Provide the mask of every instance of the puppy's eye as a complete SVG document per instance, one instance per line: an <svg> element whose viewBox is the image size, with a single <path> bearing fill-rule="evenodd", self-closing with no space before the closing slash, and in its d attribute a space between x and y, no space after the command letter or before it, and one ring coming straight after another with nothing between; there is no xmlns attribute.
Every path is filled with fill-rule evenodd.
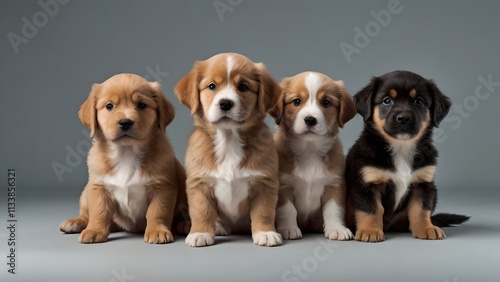
<svg viewBox="0 0 500 282"><path fill-rule="evenodd" d="M330 106L331 104L331 102L325 99L321 101L321 105L326 108Z"/></svg>
<svg viewBox="0 0 500 282"><path fill-rule="evenodd" d="M301 104L301 100L297 98L292 101L293 105L298 106Z"/></svg>
<svg viewBox="0 0 500 282"><path fill-rule="evenodd" d="M214 83L210 83L208 86L209 89L211 90L215 90L216 89L216 85Z"/></svg>
<svg viewBox="0 0 500 282"><path fill-rule="evenodd" d="M416 100L415 98L414 104L417 106L421 106L425 103L424 102L421 98L417 98Z"/></svg>
<svg viewBox="0 0 500 282"><path fill-rule="evenodd" d="M391 98L387 97L383 99L383 104L389 106L387 105L392 105L393 102Z"/></svg>
<svg viewBox="0 0 500 282"><path fill-rule="evenodd" d="M141 110L146 108L148 106L144 103L141 102L137 104L137 108Z"/></svg>
<svg viewBox="0 0 500 282"><path fill-rule="evenodd" d="M106 109L111 110L113 109L114 105L110 103L106 104L105 108L106 106Z"/></svg>
<svg viewBox="0 0 500 282"><path fill-rule="evenodd" d="M241 92L245 92L248 91L248 86L245 84L239 84L238 86L238 90Z"/></svg>

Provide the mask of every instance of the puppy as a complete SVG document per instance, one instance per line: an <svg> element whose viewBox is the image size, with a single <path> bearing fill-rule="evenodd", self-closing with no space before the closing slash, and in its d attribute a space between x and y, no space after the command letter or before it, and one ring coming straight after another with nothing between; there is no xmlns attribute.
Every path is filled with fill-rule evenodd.
<svg viewBox="0 0 500 282"><path fill-rule="evenodd" d="M193 247L205 246L214 244L215 235L224 235L251 231L254 244L262 246L274 246L282 244L282 238L275 230L275 211L278 198L278 158L270 131L264 122L267 112L276 106L280 93L279 85L274 81L262 63L255 63L246 57L235 53L222 53L203 61L197 61L190 72L181 79L175 87L175 92L180 102L189 108L194 118L195 128L188 141L185 163L187 175L187 194L192 225L190 232L185 241L186 245Z"/></svg>
<svg viewBox="0 0 500 282"><path fill-rule="evenodd" d="M83 124L89 128L93 143L88 155L89 180L80 198L80 217L68 219L61 223L60 230L66 233L81 233L79 239L80 243L99 243L107 240L112 222L125 231L136 232L144 232L144 241L153 244L173 242L171 227L176 202L180 204L185 201L185 172L179 161L175 158L174 151L165 134L165 128L174 119L174 109L164 96L159 83L147 81L141 77L133 74L117 74L101 84L94 84L88 98L81 107L78 114Z"/></svg>
<svg viewBox="0 0 500 282"><path fill-rule="evenodd" d="M279 157L279 171L280 187L276 223L277 229L284 239L298 239L302 237L302 230L316 232L324 232L326 238L337 240L349 240L354 236L344 223L345 191L344 173L345 167L345 159L341 142L337 135L340 127L354 117L356 113L352 99L347 93L342 81L335 81L323 74L315 72L303 72L292 77L283 79L280 85L283 90L280 101L272 115L276 118L277 128L274 137Z"/></svg>
<svg viewBox="0 0 500 282"><path fill-rule="evenodd" d="M379 77L374 77L368 85L354 96L357 111L363 118L365 123L363 132L347 155L346 176L348 205L351 217L347 220L357 228L355 239L366 242L384 241L384 231L390 229L401 230L410 229L414 237L421 239L444 239L446 234L436 225L443 227L464 222L469 218L461 215L443 214L431 216L437 203L437 191L433 180L436 169L438 153L432 143L432 135L433 127L437 127L447 114L451 105L450 100L442 94L434 82L409 71L395 71Z"/></svg>

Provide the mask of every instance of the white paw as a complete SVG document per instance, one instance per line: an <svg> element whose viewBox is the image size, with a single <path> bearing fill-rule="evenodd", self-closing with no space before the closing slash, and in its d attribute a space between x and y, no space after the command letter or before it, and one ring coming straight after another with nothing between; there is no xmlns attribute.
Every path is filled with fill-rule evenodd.
<svg viewBox="0 0 500 282"><path fill-rule="evenodd" d="M62 222L59 226L59 230L66 233L80 233L86 227L86 223L78 218L71 218L73 219L68 219Z"/></svg>
<svg viewBox="0 0 500 282"><path fill-rule="evenodd" d="M257 232L253 234L252 235L253 241L255 245L262 246L278 246L282 244L282 238L280 234L276 232L270 231L268 232Z"/></svg>
<svg viewBox="0 0 500 282"><path fill-rule="evenodd" d="M291 240L298 239L302 238L302 234L300 228L296 227L297 228L278 228L278 230L277 230L281 235L284 240Z"/></svg>
<svg viewBox="0 0 500 282"><path fill-rule="evenodd" d="M338 227L330 228L325 228L325 237L331 240L352 240L354 236L352 232L347 228L343 226L336 226Z"/></svg>
<svg viewBox="0 0 500 282"><path fill-rule="evenodd" d="M186 245L192 247L200 247L212 245L214 244L215 237L207 233L195 232L197 233L191 233L186 237L185 242Z"/></svg>
<svg viewBox="0 0 500 282"><path fill-rule="evenodd" d="M67 221L62 222L59 227L60 230L66 233L74 233L79 232L79 226L78 224L74 222L70 222L66 220Z"/></svg>

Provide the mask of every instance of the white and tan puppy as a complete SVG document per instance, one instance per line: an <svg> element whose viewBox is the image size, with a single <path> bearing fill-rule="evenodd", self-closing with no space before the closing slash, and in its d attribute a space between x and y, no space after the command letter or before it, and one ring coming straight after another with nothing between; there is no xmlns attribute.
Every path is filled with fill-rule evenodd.
<svg viewBox="0 0 500 282"><path fill-rule="evenodd" d="M191 230L185 241L187 246L198 247L214 244L215 235L227 235L231 233L245 233L251 231L254 244L262 246L274 246L282 244L282 238L275 230L275 211L278 198L278 158L270 131L264 121L267 112L276 106L281 91L262 63L255 63L246 57L235 53L222 53L203 61L197 61L190 72L179 81L175 88L175 92L181 103L190 108L195 124L195 128L188 141L185 161L187 177L187 194L192 225Z"/></svg>
<svg viewBox="0 0 500 282"><path fill-rule="evenodd" d="M274 137L279 156L279 169L280 187L279 200L276 218L276 226L279 233L286 239L298 239L302 237L302 231L315 232L323 232L328 239L347 240L352 239L352 232L344 225L345 193L344 173L345 165L345 158L343 153L342 144L337 135L340 127L356 115L353 103L344 86L342 81L335 81L323 74L315 72L304 72L289 78L284 78L280 84L283 90L281 100L272 114L275 118L278 127Z"/></svg>
<svg viewBox="0 0 500 282"><path fill-rule="evenodd" d="M66 233L81 233L79 239L80 243L97 243L106 241L113 223L125 231L134 232L145 232L144 241L148 243L167 243L173 241L171 227L176 205L185 201L185 171L175 156L173 148L165 135L165 128L173 119L175 114L172 106L163 95L160 84L156 82L150 82L139 76L132 74L117 74L101 84L94 84L88 98L80 108L79 117L83 124L89 128L93 143L88 155L89 180L80 198L80 217L68 219L61 223L60 230Z"/></svg>

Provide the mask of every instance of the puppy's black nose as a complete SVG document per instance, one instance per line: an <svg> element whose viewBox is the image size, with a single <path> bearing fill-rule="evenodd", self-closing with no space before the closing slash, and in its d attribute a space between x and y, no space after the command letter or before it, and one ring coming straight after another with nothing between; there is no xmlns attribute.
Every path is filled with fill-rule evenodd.
<svg viewBox="0 0 500 282"><path fill-rule="evenodd" d="M304 120L305 124L309 126L313 126L317 124L317 119L311 116L308 116L304 118Z"/></svg>
<svg viewBox="0 0 500 282"><path fill-rule="evenodd" d="M223 100L220 100L219 105L220 109L224 111L228 111L234 106L234 102L230 100L225 99L221 99Z"/></svg>
<svg viewBox="0 0 500 282"><path fill-rule="evenodd" d="M396 118L397 122L401 123L402 124L411 124L412 122L413 121L411 116L407 114L398 114Z"/></svg>
<svg viewBox="0 0 500 282"><path fill-rule="evenodd" d="M134 122L132 120L128 119L120 119L118 123L121 130L126 131L130 129L133 126Z"/></svg>

